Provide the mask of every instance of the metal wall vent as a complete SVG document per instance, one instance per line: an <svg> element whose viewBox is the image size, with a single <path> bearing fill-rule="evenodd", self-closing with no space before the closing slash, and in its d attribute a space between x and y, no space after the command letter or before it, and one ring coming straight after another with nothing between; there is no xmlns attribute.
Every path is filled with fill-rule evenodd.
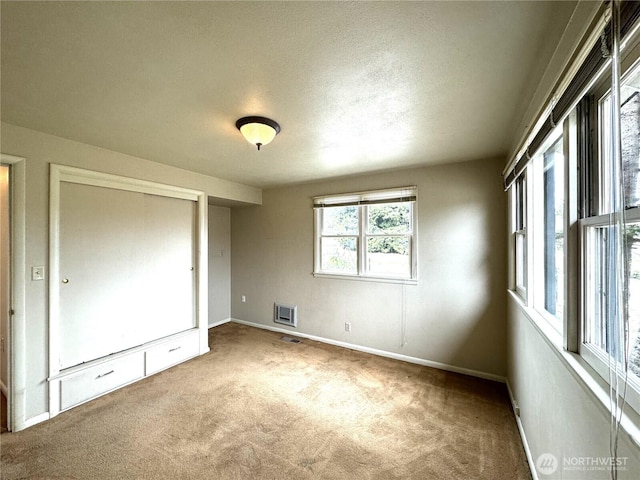
<svg viewBox="0 0 640 480"><path fill-rule="evenodd" d="M275 303L274 316L274 322L288 326L297 327L297 306L282 304Z"/></svg>

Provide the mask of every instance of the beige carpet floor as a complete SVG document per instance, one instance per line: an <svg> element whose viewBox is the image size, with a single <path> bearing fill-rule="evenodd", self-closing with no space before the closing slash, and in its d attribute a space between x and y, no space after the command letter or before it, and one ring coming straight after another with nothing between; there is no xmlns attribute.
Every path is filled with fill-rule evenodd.
<svg viewBox="0 0 640 480"><path fill-rule="evenodd" d="M209 330L212 352L63 413L51 420L17 433L4 433L0 437L2 479L349 479L471 479L531 479L505 386L501 384L356 352L307 340L295 345L280 340L283 335L231 323Z"/></svg>

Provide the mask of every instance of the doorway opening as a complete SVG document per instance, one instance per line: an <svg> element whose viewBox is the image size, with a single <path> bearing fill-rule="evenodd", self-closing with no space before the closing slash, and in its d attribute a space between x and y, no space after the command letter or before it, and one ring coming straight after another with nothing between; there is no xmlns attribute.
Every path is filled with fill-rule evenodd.
<svg viewBox="0 0 640 480"><path fill-rule="evenodd" d="M10 219L11 215L10 196L10 166L5 164L0 164L0 432L9 431L9 404L10 394L9 390L10 384L9 377L10 367L10 319L12 310L11 303L11 232Z"/></svg>

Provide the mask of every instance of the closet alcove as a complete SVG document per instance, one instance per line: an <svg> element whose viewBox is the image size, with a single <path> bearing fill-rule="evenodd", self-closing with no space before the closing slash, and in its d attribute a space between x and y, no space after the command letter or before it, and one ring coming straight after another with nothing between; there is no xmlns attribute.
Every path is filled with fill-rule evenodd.
<svg viewBox="0 0 640 480"><path fill-rule="evenodd" d="M203 353L207 353L207 207L205 194L200 191L52 164L50 173L49 378L50 416Z"/></svg>

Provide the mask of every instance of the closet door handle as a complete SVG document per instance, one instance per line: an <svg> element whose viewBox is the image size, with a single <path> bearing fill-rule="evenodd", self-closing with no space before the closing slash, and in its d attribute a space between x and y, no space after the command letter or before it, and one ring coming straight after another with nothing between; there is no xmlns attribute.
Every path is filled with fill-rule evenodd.
<svg viewBox="0 0 640 480"><path fill-rule="evenodd" d="M110 371L99 375L95 378L97 379L107 376L115 372L113 371L115 370L112 370Z"/></svg>

